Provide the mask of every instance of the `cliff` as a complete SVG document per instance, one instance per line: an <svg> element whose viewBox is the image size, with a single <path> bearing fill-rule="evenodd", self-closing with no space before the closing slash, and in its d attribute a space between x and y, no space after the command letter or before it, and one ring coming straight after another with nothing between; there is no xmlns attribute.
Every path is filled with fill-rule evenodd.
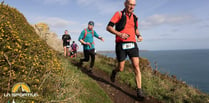
<svg viewBox="0 0 209 103"><path fill-rule="evenodd" d="M47 42L47 44L55 50L61 52L63 51L62 42L62 40L58 38L57 34L53 32L51 32L49 26L45 23L40 23L33 25L33 26L36 32L41 38Z"/></svg>

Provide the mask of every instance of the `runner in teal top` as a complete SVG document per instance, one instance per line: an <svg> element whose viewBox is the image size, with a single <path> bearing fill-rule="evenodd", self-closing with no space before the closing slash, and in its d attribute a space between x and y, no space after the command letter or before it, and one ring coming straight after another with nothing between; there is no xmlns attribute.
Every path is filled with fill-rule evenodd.
<svg viewBox="0 0 209 103"><path fill-rule="evenodd" d="M90 30L87 28L83 30L80 35L78 40L80 40L78 41L82 40L87 43L90 43L91 45L92 46L87 45L83 45L84 50L88 50L96 48L94 47L94 43L93 36L99 39L101 39L101 38L94 30ZM87 32L86 36L85 37L86 30Z"/></svg>
<svg viewBox="0 0 209 103"><path fill-rule="evenodd" d="M81 67L83 62L87 62L89 61L89 57L91 57L90 69L87 71L92 72L93 66L94 66L95 56L95 50L93 37L95 37L101 40L102 41L104 41L102 37L101 37L93 30L94 24L94 22L93 21L89 21L88 26L88 28L84 29L81 33L78 40L82 43L83 47L84 57L84 59L80 59L79 67L80 65Z"/></svg>

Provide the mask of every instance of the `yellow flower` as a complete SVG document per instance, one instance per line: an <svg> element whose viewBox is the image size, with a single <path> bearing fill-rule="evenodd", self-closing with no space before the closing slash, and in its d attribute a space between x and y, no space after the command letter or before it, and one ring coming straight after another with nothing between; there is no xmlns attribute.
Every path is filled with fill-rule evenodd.
<svg viewBox="0 0 209 103"><path fill-rule="evenodd" d="M14 49L15 52L18 52L18 49Z"/></svg>
<svg viewBox="0 0 209 103"><path fill-rule="evenodd" d="M12 66L15 62L15 60L14 60L11 62Z"/></svg>
<svg viewBox="0 0 209 103"><path fill-rule="evenodd" d="M38 83L41 81L39 79L35 79L35 82Z"/></svg>
<svg viewBox="0 0 209 103"><path fill-rule="evenodd" d="M11 47L9 45L5 48L11 49Z"/></svg>
<svg viewBox="0 0 209 103"><path fill-rule="evenodd" d="M3 70L4 72L8 71L8 67L4 67Z"/></svg>
<svg viewBox="0 0 209 103"><path fill-rule="evenodd" d="M5 53L2 51L0 53L2 55Z"/></svg>

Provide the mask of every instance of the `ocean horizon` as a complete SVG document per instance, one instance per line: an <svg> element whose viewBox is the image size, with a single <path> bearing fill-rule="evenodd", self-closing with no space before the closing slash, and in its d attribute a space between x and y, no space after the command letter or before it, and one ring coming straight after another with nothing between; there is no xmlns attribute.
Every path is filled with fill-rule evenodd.
<svg viewBox="0 0 209 103"><path fill-rule="evenodd" d="M161 73L167 73L170 75L174 75L178 78L177 79L185 82L189 85L199 89L200 90L205 93L209 94L209 79L208 81L209 75L208 76L209 72L209 49L196 49L192 50L147 50L143 50L139 52L140 57L147 58L150 62L151 65L153 69L157 68ZM101 51L97 53L110 57L115 58L116 56L114 51L105 51L101 52Z"/></svg>

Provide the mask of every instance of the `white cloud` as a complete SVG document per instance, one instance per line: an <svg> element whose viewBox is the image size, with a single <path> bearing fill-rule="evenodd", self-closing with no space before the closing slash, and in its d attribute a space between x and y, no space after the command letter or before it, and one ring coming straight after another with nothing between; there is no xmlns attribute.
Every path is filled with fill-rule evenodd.
<svg viewBox="0 0 209 103"><path fill-rule="evenodd" d="M71 3L76 3L80 6L85 7L89 9L92 9L100 11L97 13L101 14L112 13L114 10L114 12L122 7L120 6L123 6L123 2L125 1L120 2L122 1L118 1L104 0L73 0L75 1L71 0L38 0L39 2L43 2L43 3L48 5L48 4L52 5L50 4L61 5L69 5Z"/></svg>
<svg viewBox="0 0 209 103"><path fill-rule="evenodd" d="M78 4L87 5L92 4L96 1L98 0L76 0Z"/></svg>
<svg viewBox="0 0 209 103"><path fill-rule="evenodd" d="M73 21L69 21L61 18L55 17L39 17L34 20L38 22L43 22L48 24L50 27L55 28L65 28L66 26L73 25L77 24L77 23Z"/></svg>
<svg viewBox="0 0 209 103"><path fill-rule="evenodd" d="M55 17L36 17L38 18L34 18L33 21L35 24L41 22L48 24L48 25L50 29L50 31L55 32L60 38L61 33L62 35L65 29L69 30L70 33L75 34L79 34L80 32L79 30L71 27L73 25L79 25L77 22L71 21L66 20L61 18Z"/></svg>
<svg viewBox="0 0 209 103"><path fill-rule="evenodd" d="M145 14L155 11L160 8L162 8L170 2L172 2L172 0L139 0L138 2L137 0L137 5L140 9L139 10L142 14L145 13Z"/></svg>
<svg viewBox="0 0 209 103"><path fill-rule="evenodd" d="M200 28L204 29L208 29L209 27L209 18L201 20L201 24Z"/></svg>
<svg viewBox="0 0 209 103"><path fill-rule="evenodd" d="M57 4L64 5L71 1L72 0L44 0L41 2L44 2L46 4Z"/></svg>
<svg viewBox="0 0 209 103"><path fill-rule="evenodd" d="M173 25L177 25L184 24L193 23L197 21L195 17L190 15L163 15L157 14L152 16L151 16L147 18L141 22L142 28L149 28L155 26L164 25L162 24Z"/></svg>
<svg viewBox="0 0 209 103"><path fill-rule="evenodd" d="M88 5L88 8L94 8L95 10L99 10L99 13L102 14L110 13L114 12L123 6L122 4L121 6L121 2L123 5L123 2L119 1L115 1L101 0L77 0L77 3L82 6L87 7Z"/></svg>

